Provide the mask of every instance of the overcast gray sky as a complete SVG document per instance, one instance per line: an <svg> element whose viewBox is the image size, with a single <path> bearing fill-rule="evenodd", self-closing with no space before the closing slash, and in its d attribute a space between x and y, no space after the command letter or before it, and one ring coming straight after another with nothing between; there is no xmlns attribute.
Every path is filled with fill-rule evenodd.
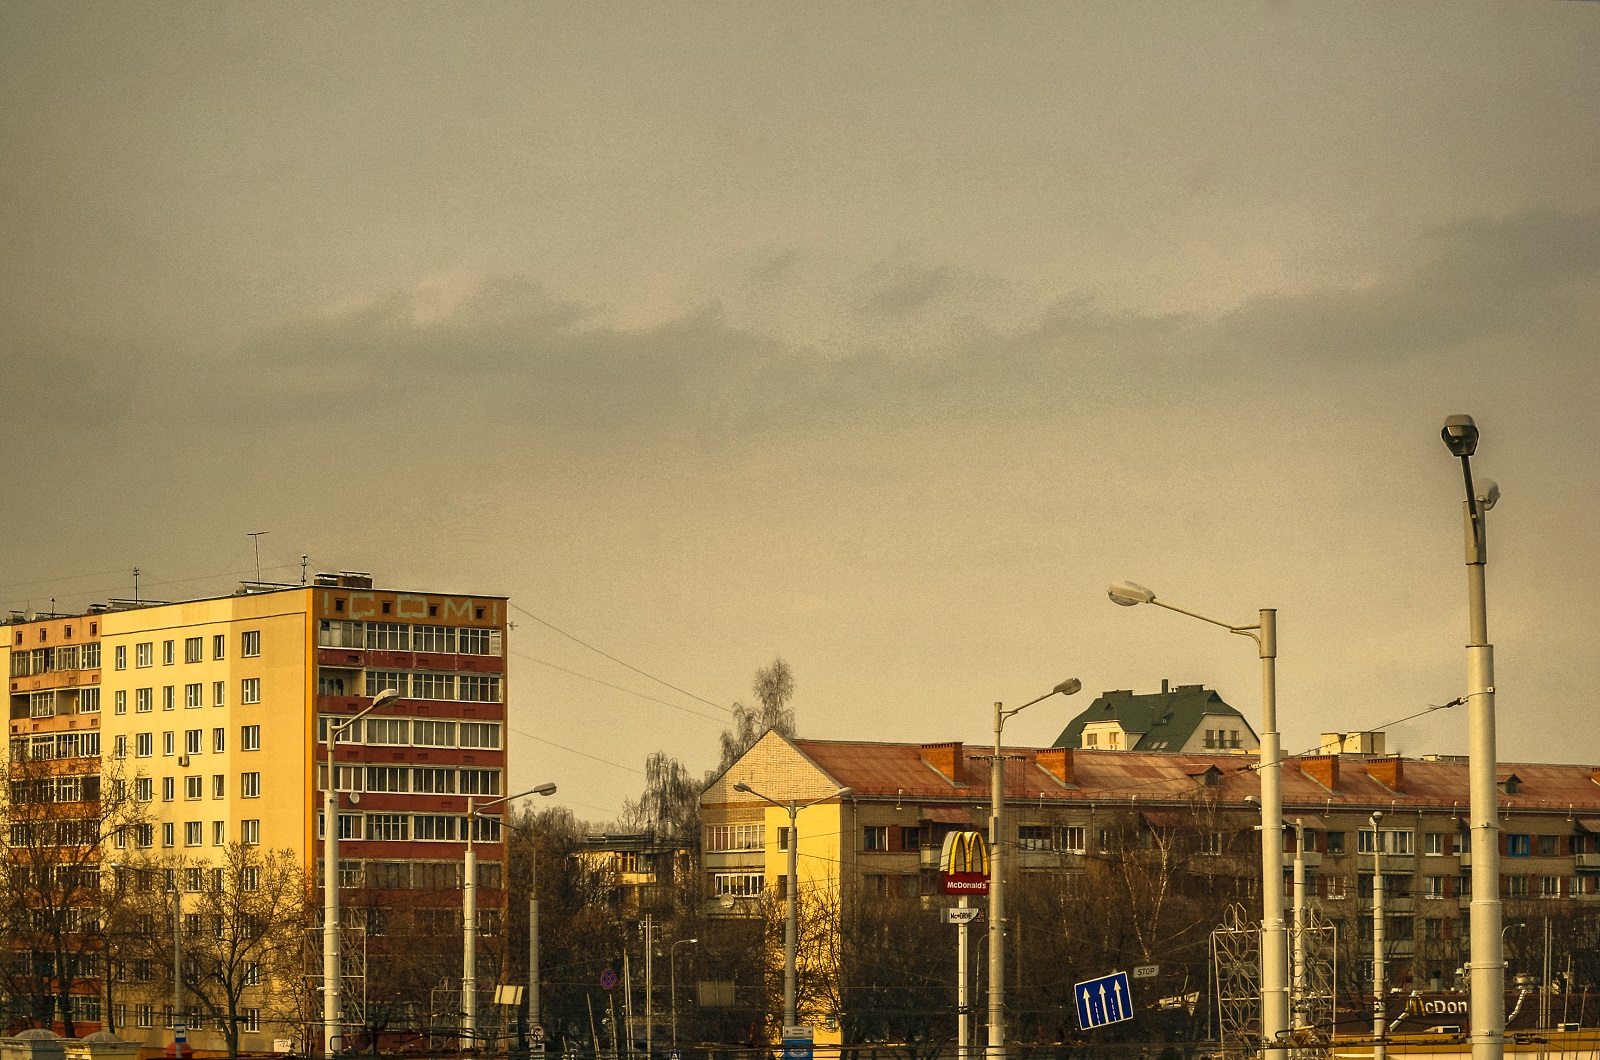
<svg viewBox="0 0 1600 1060"><path fill-rule="evenodd" d="M1502 758L1600 763L1595 715L1600 293L1600 6L1589 4L1115 4L10 4L0 22L0 399L9 487L0 606L73 608L128 591L136 564L149 596L223 593L252 570L248 532L263 530L265 576L297 580L302 552L318 567L372 570L388 586L501 593L549 623L711 702L748 699L752 671L780 653L794 666L801 731L807 737L982 741L994 699L1021 702L1076 674L1086 693L1041 705L1010 723L1016 741L1047 743L1095 691L1203 681L1257 719L1258 663L1244 640L1155 608L1113 608L1104 585L1132 577L1176 603L1237 621L1279 607L1284 745L1305 749L1321 730L1380 726L1463 692L1465 624L1459 470L1437 438L1445 414L1471 412L1485 432L1476 468L1505 491L1491 518L1490 633L1497 646ZM718 710L648 681L520 615L512 671L519 777L556 780L579 815L602 820L638 789L643 755L659 747L702 769L713 763ZM1389 730L1405 754L1465 751L1465 715L1445 710ZM674 710L583 677L681 704Z"/></svg>

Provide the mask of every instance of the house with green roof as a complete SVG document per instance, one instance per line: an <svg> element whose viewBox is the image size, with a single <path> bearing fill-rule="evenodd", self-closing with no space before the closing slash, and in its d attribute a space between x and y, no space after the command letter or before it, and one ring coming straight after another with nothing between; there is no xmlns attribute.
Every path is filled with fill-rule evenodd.
<svg viewBox="0 0 1600 1060"><path fill-rule="evenodd" d="M1220 698L1217 692L1200 685L1180 685L1172 687L1163 679L1161 693L1136 694L1131 690L1104 691L1088 708L1072 720L1057 739L1053 747L1096 750L1183 753L1215 752L1249 753L1259 751L1259 738L1242 714Z"/></svg>

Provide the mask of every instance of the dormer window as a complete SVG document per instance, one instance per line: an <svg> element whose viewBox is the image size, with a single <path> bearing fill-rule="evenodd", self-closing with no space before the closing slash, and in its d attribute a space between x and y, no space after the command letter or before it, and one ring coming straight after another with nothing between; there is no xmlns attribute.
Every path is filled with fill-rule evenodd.
<svg viewBox="0 0 1600 1060"><path fill-rule="evenodd" d="M1500 792L1507 795L1513 795L1517 794L1521 782L1519 777L1513 772L1498 782L1497 786Z"/></svg>

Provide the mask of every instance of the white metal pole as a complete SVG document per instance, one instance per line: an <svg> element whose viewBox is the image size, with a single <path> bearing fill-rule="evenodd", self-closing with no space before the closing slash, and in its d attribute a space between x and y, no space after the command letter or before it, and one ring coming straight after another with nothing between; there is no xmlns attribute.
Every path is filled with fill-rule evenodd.
<svg viewBox="0 0 1600 1060"><path fill-rule="evenodd" d="M798 832L797 821L799 807L796 801L791 800L787 807L790 822L787 857L787 889L785 945L784 1014L785 1027L797 1027L797 955L798 933L798 888L797 865Z"/></svg>
<svg viewBox="0 0 1600 1060"><path fill-rule="evenodd" d="M1293 865L1293 993L1294 1025L1298 1028L1305 1028L1310 1022L1309 1006L1306 995L1307 988L1306 949L1306 883L1304 851L1305 843L1305 831L1302 819L1296 817L1296 850Z"/></svg>
<svg viewBox="0 0 1600 1060"><path fill-rule="evenodd" d="M1261 781L1262 827L1263 915L1261 934L1262 966L1261 1022L1267 1060L1285 1060L1283 1037L1288 1028L1288 960L1284 914L1282 779L1282 754L1276 714L1276 609L1261 609L1258 641L1263 680L1263 727L1259 766Z"/></svg>
<svg viewBox="0 0 1600 1060"><path fill-rule="evenodd" d="M1004 762L1002 755L1002 734L1003 724L1002 703L996 702L994 706L994 755L991 764L990 872L988 919L988 1035L987 1060L1005 1060L1004 1028L1003 878L1004 866L1003 846Z"/></svg>
<svg viewBox="0 0 1600 1060"><path fill-rule="evenodd" d="M1372 969L1374 988L1374 1006L1373 1011L1374 1039L1373 1054L1374 1060L1386 1060L1385 962L1384 958L1385 932L1384 885L1382 871L1382 850L1381 811L1373 813L1371 820L1374 838L1373 921L1373 958Z"/></svg>
<svg viewBox="0 0 1600 1060"><path fill-rule="evenodd" d="M324 1056L335 1056L342 1048L340 1028L341 991L338 854L338 811L334 748L337 737L336 720L330 716L327 720L327 772L323 802L324 910L323 953L323 1030Z"/></svg>
<svg viewBox="0 0 1600 1060"><path fill-rule="evenodd" d="M463 890L463 948L462 1021L461 1030L462 1048L471 1049L475 1046L476 1024L476 855L473 844L476 820L473 796L467 798L466 839Z"/></svg>
<svg viewBox="0 0 1600 1060"><path fill-rule="evenodd" d="M957 981L958 985L958 1033L957 1048L958 1060L968 1060L968 1051L970 1039L969 1023L970 1019L968 982L969 964L969 947L968 924L964 918L958 925ZM969 908L969 897L963 893L958 900L958 907L964 910Z"/></svg>
<svg viewBox="0 0 1600 1060"><path fill-rule="evenodd" d="M645 959L645 1054L647 1058L653 1056L653 915L646 912L644 929L645 945L644 955Z"/></svg>
<svg viewBox="0 0 1600 1060"><path fill-rule="evenodd" d="M1484 513L1472 496L1468 458L1462 460L1470 498L1466 502L1466 561L1468 574L1470 639L1468 646L1469 782L1471 828L1472 892L1470 903L1470 1032L1473 1060L1502 1060L1504 1049L1505 1011L1505 974L1500 893L1496 726L1493 649L1488 639L1486 608L1486 529Z"/></svg>
<svg viewBox="0 0 1600 1060"><path fill-rule="evenodd" d="M177 1035L182 1030L186 1030L183 1012L182 965L182 917L181 894L175 868L172 882L174 959L173 968L174 979L173 998L173 1024L175 1044L175 1056L181 1060L184 1050L182 1046L177 1044Z"/></svg>
<svg viewBox="0 0 1600 1060"><path fill-rule="evenodd" d="M539 951L539 906L536 890L536 872L530 867L530 885L529 912L529 978L528 1023L530 1037L538 1033L534 1028L541 1026Z"/></svg>

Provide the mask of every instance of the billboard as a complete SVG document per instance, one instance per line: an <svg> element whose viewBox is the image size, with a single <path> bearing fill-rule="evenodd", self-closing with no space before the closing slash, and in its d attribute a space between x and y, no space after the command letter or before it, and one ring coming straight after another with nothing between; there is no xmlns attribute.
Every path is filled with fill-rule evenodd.
<svg viewBox="0 0 1600 1060"><path fill-rule="evenodd" d="M984 895L988 894L989 868L989 854L986 843L981 833L974 831L954 831L945 835L939 862L940 877L946 894L969 895Z"/></svg>

